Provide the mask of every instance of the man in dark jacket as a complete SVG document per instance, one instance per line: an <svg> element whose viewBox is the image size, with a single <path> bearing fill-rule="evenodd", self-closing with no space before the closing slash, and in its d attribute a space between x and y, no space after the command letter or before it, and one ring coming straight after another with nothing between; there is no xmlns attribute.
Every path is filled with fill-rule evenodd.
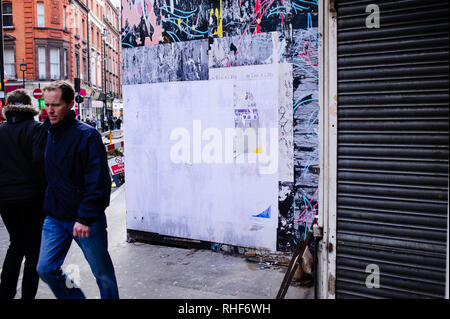
<svg viewBox="0 0 450 319"><path fill-rule="evenodd" d="M121 129L121 125L122 121L120 118L121 117L117 118L116 123L115 121L115 126L117 130L120 130Z"/></svg>
<svg viewBox="0 0 450 319"><path fill-rule="evenodd" d="M107 120L108 124L108 129L109 131L114 130L114 122L111 116L108 116Z"/></svg>
<svg viewBox="0 0 450 319"><path fill-rule="evenodd" d="M34 120L34 116L39 115L39 109L32 105L31 97L26 90L20 89L9 93L7 97L7 105L2 109L3 117L7 119L6 123L0 125L0 146L2 157L0 161L0 214L10 236L10 244L2 268L0 284L0 299L13 299L16 294L16 289L21 266L24 256L25 260L24 273L22 283L22 299L34 299L38 288L39 278L36 269L40 247L42 226L45 216L42 209L42 204L45 188L45 182L43 162L45 144L47 132L41 123Z"/></svg>
<svg viewBox="0 0 450 319"><path fill-rule="evenodd" d="M57 298L71 299L75 298L80 299L85 297L81 289L70 283L61 268L72 241L75 240L82 250L96 279L102 298L119 298L117 284L113 266L107 247L106 217L104 212L109 203L111 187L111 181L108 168L106 151L99 133L92 127L75 119L75 112L71 109L74 104L74 88L65 81L55 81L46 86L43 90L45 107L49 116L45 124L49 126L49 131L45 153L45 172L48 184L45 195L44 204L44 210L47 215L43 227L41 249L37 270L40 276L49 286Z"/></svg>

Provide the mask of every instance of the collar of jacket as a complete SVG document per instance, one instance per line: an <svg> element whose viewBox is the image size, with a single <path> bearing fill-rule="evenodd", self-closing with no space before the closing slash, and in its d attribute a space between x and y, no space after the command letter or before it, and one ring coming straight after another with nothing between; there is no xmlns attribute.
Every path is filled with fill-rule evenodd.
<svg viewBox="0 0 450 319"><path fill-rule="evenodd" d="M11 123L15 123L27 119L31 116L32 117L39 114L40 112L38 108L32 105L20 104L7 104L2 108L1 113L2 111L2 116L7 119L8 122L12 122L8 119L16 116L16 119ZM25 116L20 116L23 115Z"/></svg>
<svg viewBox="0 0 450 319"><path fill-rule="evenodd" d="M75 111L71 110L70 110L68 114L58 123L54 124L50 124L49 129L50 133L55 134L59 134L63 132L68 128L74 123L76 119L76 115Z"/></svg>
<svg viewBox="0 0 450 319"><path fill-rule="evenodd" d="M10 123L17 123L22 122L28 120L32 120L34 119L34 115L31 113L23 112L9 111L8 113L7 122Z"/></svg>

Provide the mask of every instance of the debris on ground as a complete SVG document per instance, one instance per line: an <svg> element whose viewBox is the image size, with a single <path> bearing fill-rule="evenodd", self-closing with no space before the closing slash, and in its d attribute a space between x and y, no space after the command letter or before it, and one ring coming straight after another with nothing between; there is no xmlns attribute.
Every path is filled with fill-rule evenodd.
<svg viewBox="0 0 450 319"><path fill-rule="evenodd" d="M260 263L261 259L260 261L260 258L256 257L247 257L246 260L250 262L259 263Z"/></svg>
<svg viewBox="0 0 450 319"><path fill-rule="evenodd" d="M243 254L247 262L258 263L258 269L280 269L289 266L290 260L292 256L290 252L269 252L254 250L250 250L252 251L247 251ZM314 266L314 259L309 249L310 248L306 248L301 260L301 267L298 266L293 278L293 281L300 282L305 281L303 284L307 287L309 287L309 277L313 274Z"/></svg>
<svg viewBox="0 0 450 319"><path fill-rule="evenodd" d="M195 249L190 249L188 253L187 252L186 256L194 255L193 254L198 251L198 249L197 249L193 248Z"/></svg>
<svg viewBox="0 0 450 319"><path fill-rule="evenodd" d="M137 242L135 241L137 240L132 237L128 237L127 240L128 243L132 243Z"/></svg>

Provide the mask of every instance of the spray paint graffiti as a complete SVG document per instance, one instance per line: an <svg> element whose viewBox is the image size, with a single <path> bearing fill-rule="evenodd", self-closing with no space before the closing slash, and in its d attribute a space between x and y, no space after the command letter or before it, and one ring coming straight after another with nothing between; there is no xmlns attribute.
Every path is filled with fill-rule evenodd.
<svg viewBox="0 0 450 319"><path fill-rule="evenodd" d="M317 1L283 0L257 0L253 1L231 0L194 0L190 1L144 0L122 0L122 43L124 47L132 47L191 40L212 37L221 37L237 35L257 34L265 32L280 31L284 29L307 29L307 13L313 13L317 17Z"/></svg>
<svg viewBox="0 0 450 319"><path fill-rule="evenodd" d="M210 69L239 66L284 63L292 64L291 77L284 97L290 103L280 103L280 141L285 143L288 157L292 158L292 168L293 182L279 180L279 215L277 249L281 251L291 250L299 240L303 240L318 210L318 92L318 0L194 0L190 1L168 0L122 0L122 45L124 85L176 81L208 80Z"/></svg>

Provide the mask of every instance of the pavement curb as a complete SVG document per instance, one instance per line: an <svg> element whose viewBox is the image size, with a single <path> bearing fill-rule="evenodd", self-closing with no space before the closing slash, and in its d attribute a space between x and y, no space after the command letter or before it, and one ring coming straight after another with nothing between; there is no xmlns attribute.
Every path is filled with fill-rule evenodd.
<svg viewBox="0 0 450 319"><path fill-rule="evenodd" d="M125 184L121 185L110 197L110 206L112 203L117 197L118 196L125 190Z"/></svg>

